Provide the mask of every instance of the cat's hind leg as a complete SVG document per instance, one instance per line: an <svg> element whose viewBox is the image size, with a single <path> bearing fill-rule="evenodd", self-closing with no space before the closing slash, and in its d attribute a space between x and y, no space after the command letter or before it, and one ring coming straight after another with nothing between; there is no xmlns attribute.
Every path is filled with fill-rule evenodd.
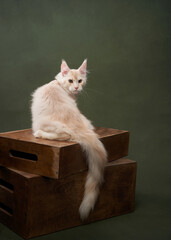
<svg viewBox="0 0 171 240"><path fill-rule="evenodd" d="M34 136L37 138L41 138L53 140L70 140L71 138L72 133L71 132L66 125L62 123L57 121L53 121L48 119L43 119L45 120L41 120L41 121L37 127L37 129L34 129Z"/></svg>
<svg viewBox="0 0 171 240"><path fill-rule="evenodd" d="M64 132L57 133L55 132L46 132L41 130L37 130L33 135L37 138L40 138L52 140L59 140L63 141L65 140L69 140L71 136L68 134Z"/></svg>

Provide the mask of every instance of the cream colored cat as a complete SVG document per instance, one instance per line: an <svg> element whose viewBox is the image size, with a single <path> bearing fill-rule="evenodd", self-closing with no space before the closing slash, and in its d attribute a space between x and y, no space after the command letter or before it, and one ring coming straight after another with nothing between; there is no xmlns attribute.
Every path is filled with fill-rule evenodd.
<svg viewBox="0 0 171 240"><path fill-rule="evenodd" d="M89 169L85 186L84 198L83 199L79 209L81 219L83 220L87 218L91 210L93 209L99 193L99 187L103 180L103 175L104 167L107 161L107 153L102 143L98 139L98 137L93 130L94 128L90 121L83 115L82 115L77 106L75 99L76 94L80 92L86 83L86 75L87 61L86 59L78 69L70 69L65 61L63 59L61 66L61 72L56 76L54 80L40 87L33 93L32 106L32 125L33 133L36 138L43 138L53 140L71 140L80 144L87 157L88 165Z"/></svg>

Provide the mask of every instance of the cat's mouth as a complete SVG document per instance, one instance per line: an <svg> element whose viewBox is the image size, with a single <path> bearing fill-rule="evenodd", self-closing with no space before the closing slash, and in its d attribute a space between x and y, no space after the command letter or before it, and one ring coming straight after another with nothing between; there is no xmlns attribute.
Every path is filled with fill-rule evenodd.
<svg viewBox="0 0 171 240"><path fill-rule="evenodd" d="M73 93L74 94L78 94L80 92L78 90L74 90Z"/></svg>

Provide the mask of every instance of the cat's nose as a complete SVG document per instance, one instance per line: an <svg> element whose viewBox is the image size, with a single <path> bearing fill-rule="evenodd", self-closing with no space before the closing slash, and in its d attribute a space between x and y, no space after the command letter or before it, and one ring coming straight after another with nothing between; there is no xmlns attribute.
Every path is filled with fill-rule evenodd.
<svg viewBox="0 0 171 240"><path fill-rule="evenodd" d="M76 90L78 90L78 87L75 87Z"/></svg>

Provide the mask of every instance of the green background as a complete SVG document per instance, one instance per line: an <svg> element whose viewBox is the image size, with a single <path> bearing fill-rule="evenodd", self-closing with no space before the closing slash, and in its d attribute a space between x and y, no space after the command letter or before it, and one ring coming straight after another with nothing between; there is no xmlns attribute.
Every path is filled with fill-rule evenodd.
<svg viewBox="0 0 171 240"><path fill-rule="evenodd" d="M71 68L78 68L84 59L88 57L88 68L90 72L87 86L84 93L78 99L80 110L97 126L102 126L130 130L130 144L129 157L138 163L136 198L136 208L134 213L113 218L87 225L36 238L41 239L107 239L138 240L159 239L164 240L171 239L171 192L170 187L171 179L170 175L171 163L170 159L171 153L171 137L170 125L171 121L170 106L170 81L169 77L170 69L170 1L160 0L102 0L60 0L0 0L0 131L6 131L27 128L31 127L30 102L30 96L34 89L54 79L60 68L61 59L65 59ZM21 238L0 223L0 239L16 240Z"/></svg>

